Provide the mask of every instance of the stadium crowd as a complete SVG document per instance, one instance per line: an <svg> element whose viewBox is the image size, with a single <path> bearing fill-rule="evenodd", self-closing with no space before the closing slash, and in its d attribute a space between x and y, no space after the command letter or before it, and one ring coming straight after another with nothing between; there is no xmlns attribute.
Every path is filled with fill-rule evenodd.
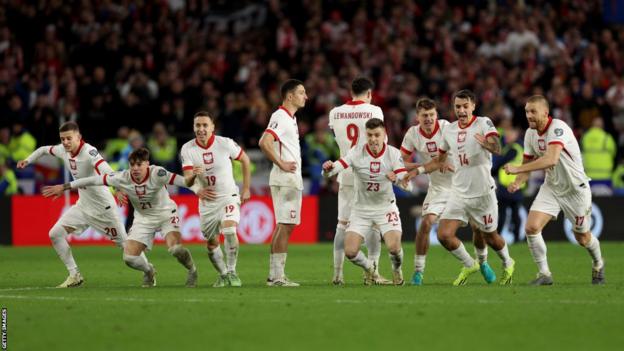
<svg viewBox="0 0 624 351"><path fill-rule="evenodd" d="M321 191L320 166L326 159L337 159L338 149L328 128L327 112L349 98L349 83L358 75L370 76L376 84L373 103L383 108L390 144L397 146L414 121L416 99L425 95L437 100L441 117L453 120L450 98L453 92L466 87L478 93L478 114L491 117L508 143L521 142L523 132L528 126L523 109L527 96L543 93L550 101L552 116L568 122L581 142L589 177L620 190L624 184L624 26L607 22L602 1L475 1L470 4L460 1L371 1L358 7L354 1L289 1L243 2L175 0L154 2L60 1L37 2L7 1L0 9L0 185L4 194L18 193L17 178L36 179L40 184L59 176L61 170L38 168L16 173L14 166L38 146L58 143L58 128L60 121L77 120L87 141L99 148L110 162L122 168L129 152L145 144L152 151L154 162L179 171L178 147L192 137L192 116L199 110L206 110L218 120L218 134L232 138L248 149L255 149L272 112L280 103L279 84L292 76L304 81L309 99L304 109L297 113L304 155L304 173L313 178L313 192Z"/></svg>

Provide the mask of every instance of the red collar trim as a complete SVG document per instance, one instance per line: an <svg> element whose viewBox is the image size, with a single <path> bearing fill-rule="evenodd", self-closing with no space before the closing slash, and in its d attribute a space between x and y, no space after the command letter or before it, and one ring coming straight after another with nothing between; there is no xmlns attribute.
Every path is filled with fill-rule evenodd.
<svg viewBox="0 0 624 351"><path fill-rule="evenodd" d="M469 122L465 127L462 127L460 123L458 121L458 125L460 129L465 129L469 127L473 124L477 117L473 115L471 120Z"/></svg>
<svg viewBox="0 0 624 351"><path fill-rule="evenodd" d="M423 129L422 127L419 127L419 131L421 135L428 139L431 139L439 130L439 123L437 119L435 124L434 129L431 133L432 134L427 134Z"/></svg>
<svg viewBox="0 0 624 351"><path fill-rule="evenodd" d="M282 105L281 106L280 104L279 109L284 110L291 118L295 118L294 117L290 112L288 109L287 109Z"/></svg>
<svg viewBox="0 0 624 351"><path fill-rule="evenodd" d="M151 172L151 168L148 167L148 171L144 179L139 182L136 181L132 175L130 173L132 181L136 184L140 184L138 185L145 183L148 179L150 175Z"/></svg>
<svg viewBox="0 0 624 351"><path fill-rule="evenodd" d="M538 131L538 135L541 136L543 136L548 130L552 122L552 118L553 117L549 116L548 121L543 130L542 131Z"/></svg>
<svg viewBox="0 0 624 351"><path fill-rule="evenodd" d="M81 141L79 147L76 152L71 154L71 158L75 158L80 152L85 143L83 139L81 139Z"/></svg>
<svg viewBox="0 0 624 351"><path fill-rule="evenodd" d="M386 149L386 145L384 142L382 149L379 154L375 156L370 149L368 144L366 144L365 148L367 152L368 152L370 156L376 159L377 158L381 157L384 153Z"/></svg>
<svg viewBox="0 0 624 351"><path fill-rule="evenodd" d="M207 146L202 146L198 140L197 141L197 137L195 140L197 145L201 148L205 149L209 149L214 142L215 138L215 134L213 133L210 137L207 142Z"/></svg>
<svg viewBox="0 0 624 351"><path fill-rule="evenodd" d="M366 102L359 100L352 100L347 102L346 101L346 105L358 105L363 104Z"/></svg>

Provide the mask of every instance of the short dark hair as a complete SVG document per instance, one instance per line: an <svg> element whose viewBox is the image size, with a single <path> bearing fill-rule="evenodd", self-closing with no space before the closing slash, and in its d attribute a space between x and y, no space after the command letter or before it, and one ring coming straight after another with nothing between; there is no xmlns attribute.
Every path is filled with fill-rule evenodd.
<svg viewBox="0 0 624 351"><path fill-rule="evenodd" d="M527 103L541 103L545 106L548 111L549 109L549 104L546 98L542 95L532 95L534 96L529 97L527 101Z"/></svg>
<svg viewBox="0 0 624 351"><path fill-rule="evenodd" d="M429 110L434 109L438 106L437 105L435 101L427 97L423 97L418 100L416 104L416 111L417 113L422 110Z"/></svg>
<svg viewBox="0 0 624 351"><path fill-rule="evenodd" d="M295 90L299 85L303 85L303 82L299 80L295 79L289 79L283 83L280 90L282 99L285 99L287 94Z"/></svg>
<svg viewBox="0 0 624 351"><path fill-rule="evenodd" d="M59 129L59 132L73 131L80 132L79 127L77 123L72 121L69 121L62 124Z"/></svg>
<svg viewBox="0 0 624 351"><path fill-rule="evenodd" d="M385 130L385 126L384 121L378 118L372 118L368 120L365 125L366 129L375 129L379 127L384 128Z"/></svg>
<svg viewBox="0 0 624 351"><path fill-rule="evenodd" d="M351 90L354 95L357 96L362 94L369 90L371 90L375 87L373 81L366 77L358 77L353 80L351 86Z"/></svg>
<svg viewBox="0 0 624 351"><path fill-rule="evenodd" d="M146 148L142 147L138 149L131 152L128 157L128 162L131 164L144 161L149 161L150 155L150 151Z"/></svg>
<svg viewBox="0 0 624 351"><path fill-rule="evenodd" d="M452 99L453 103L456 98L464 99L467 99L474 103L476 103L476 95L471 91L467 89L463 89L454 93Z"/></svg>
<svg viewBox="0 0 624 351"><path fill-rule="evenodd" d="M194 119L200 117L205 117L209 118L214 122L213 118L212 117L209 113L209 112L203 110L201 111L196 112L193 118Z"/></svg>

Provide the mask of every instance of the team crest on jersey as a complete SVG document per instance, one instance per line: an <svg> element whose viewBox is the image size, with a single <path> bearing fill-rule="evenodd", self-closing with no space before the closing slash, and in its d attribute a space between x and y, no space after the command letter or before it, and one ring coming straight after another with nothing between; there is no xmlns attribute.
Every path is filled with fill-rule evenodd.
<svg viewBox="0 0 624 351"><path fill-rule="evenodd" d="M433 153L438 151L437 145L436 142L427 142L426 145L428 152Z"/></svg>
<svg viewBox="0 0 624 351"><path fill-rule="evenodd" d="M158 169L157 175L161 177L165 176L166 174L166 170L162 169L160 169L159 171Z"/></svg>
<svg viewBox="0 0 624 351"><path fill-rule="evenodd" d="M203 160L204 164L212 164L214 162L213 153L211 152L207 152L209 153L205 153L201 156L203 156Z"/></svg>
<svg viewBox="0 0 624 351"><path fill-rule="evenodd" d="M539 151L546 151L546 145L545 140L539 139L538 142Z"/></svg>
<svg viewBox="0 0 624 351"><path fill-rule="evenodd" d="M374 162L370 162L370 172L373 173L380 173L381 164L382 163L373 161Z"/></svg>
<svg viewBox="0 0 624 351"><path fill-rule="evenodd" d="M554 131L555 135L558 136L562 136L563 134L563 129L561 128L556 128Z"/></svg>
<svg viewBox="0 0 624 351"><path fill-rule="evenodd" d="M135 186L135 193L140 197L146 195L146 185L143 185L139 186Z"/></svg>
<svg viewBox="0 0 624 351"><path fill-rule="evenodd" d="M71 170L75 170L77 169L77 165L75 160L73 159L69 159L69 163L70 167Z"/></svg>
<svg viewBox="0 0 624 351"><path fill-rule="evenodd" d="M462 131L458 133L457 140L458 143L462 143L465 142L466 138L466 132L464 131Z"/></svg>

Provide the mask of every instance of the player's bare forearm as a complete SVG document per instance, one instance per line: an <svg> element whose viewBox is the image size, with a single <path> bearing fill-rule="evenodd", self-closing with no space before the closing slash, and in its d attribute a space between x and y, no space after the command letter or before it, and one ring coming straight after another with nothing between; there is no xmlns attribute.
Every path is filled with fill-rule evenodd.
<svg viewBox="0 0 624 351"><path fill-rule="evenodd" d="M247 191L248 192L250 188L251 178L251 163L249 158L247 154L243 152L243 153L240 159L243 175L243 192Z"/></svg>
<svg viewBox="0 0 624 351"><path fill-rule="evenodd" d="M281 162L276 153L273 147L273 143L275 140L273 136L266 133L262 135L262 136L259 142L259 146L261 150L267 157L271 162L281 168L280 164Z"/></svg>
<svg viewBox="0 0 624 351"><path fill-rule="evenodd" d="M422 165L418 163L409 162L406 162L404 161L405 168L409 171L410 171Z"/></svg>
<svg viewBox="0 0 624 351"><path fill-rule="evenodd" d="M499 137L497 136L489 136L489 137L485 139L484 144L482 144L482 146L495 155L501 155L502 149L501 141Z"/></svg>

